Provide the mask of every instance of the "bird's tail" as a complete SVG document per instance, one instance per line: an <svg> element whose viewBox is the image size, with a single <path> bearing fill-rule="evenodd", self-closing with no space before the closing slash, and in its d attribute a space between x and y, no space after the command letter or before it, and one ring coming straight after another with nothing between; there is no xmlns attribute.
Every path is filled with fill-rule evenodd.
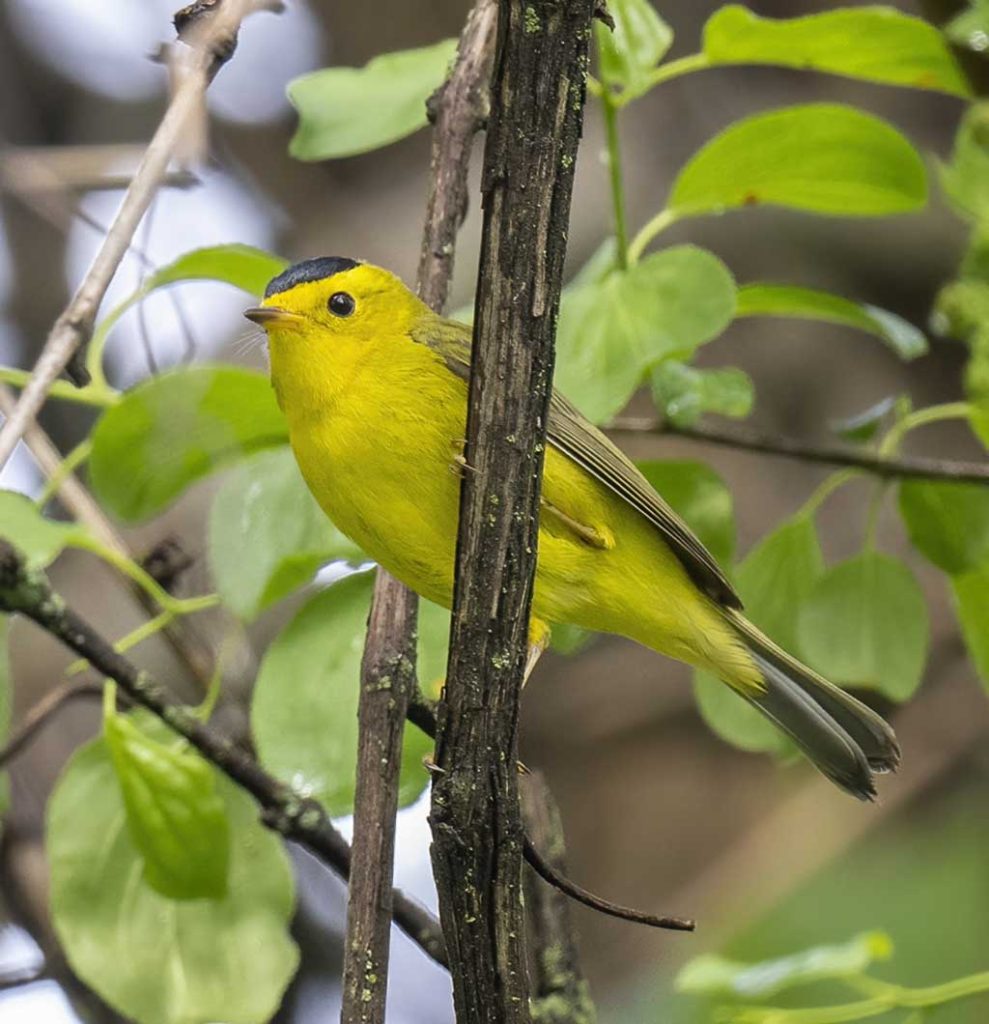
<svg viewBox="0 0 989 1024"><path fill-rule="evenodd" d="M741 694L755 707L788 735L820 771L840 787L862 800L871 800L876 796L873 774L895 770L900 761L900 750L893 730L878 714L789 655L763 634L738 611L727 612L730 621L751 653L762 675L765 686L764 691Z"/></svg>

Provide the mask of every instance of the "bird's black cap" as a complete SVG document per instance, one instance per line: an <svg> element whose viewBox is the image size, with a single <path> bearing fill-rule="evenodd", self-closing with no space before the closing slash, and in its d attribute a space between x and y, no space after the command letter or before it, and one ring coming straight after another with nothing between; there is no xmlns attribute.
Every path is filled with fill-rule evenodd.
<svg viewBox="0 0 989 1024"><path fill-rule="evenodd" d="M322 280L360 265L360 261L341 257L319 257L302 261L291 266L269 282L264 293L264 299L286 291L297 285Z"/></svg>

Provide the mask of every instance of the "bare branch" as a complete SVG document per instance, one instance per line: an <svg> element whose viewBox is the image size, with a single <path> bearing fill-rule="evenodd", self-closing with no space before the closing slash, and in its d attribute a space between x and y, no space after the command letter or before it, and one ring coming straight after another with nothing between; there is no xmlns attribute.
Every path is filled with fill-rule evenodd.
<svg viewBox="0 0 989 1024"><path fill-rule="evenodd" d="M0 429L0 465L4 464L43 405L52 384L67 368L76 384L84 385L89 380L78 356L90 337L98 309L110 282L129 247L141 219L168 173L169 167L200 107L206 90L213 77L231 55L242 18L259 8L255 0L226 0L221 5L209 4L209 16L201 18L202 30L189 30L190 47L178 65L182 75L168 108L137 169L109 231L74 296L54 324L34 368L31 381L23 391L14 411Z"/></svg>
<svg viewBox="0 0 989 1024"><path fill-rule="evenodd" d="M0 538L0 611L23 614L86 660L104 676L115 681L132 700L151 711L197 749L208 760L253 797L262 809L261 821L288 839L299 843L343 878L350 876L351 848L332 824L323 807L312 798L304 798L264 770L248 753L201 722L189 709L174 699L147 671L137 669L132 662L117 652L52 590L44 572L28 569L21 554L7 541ZM394 920L434 961L446 966L443 938L437 920L398 890L393 892Z"/></svg>
<svg viewBox="0 0 989 1024"><path fill-rule="evenodd" d="M384 1024L390 946L390 882L393 872L395 824L403 732L410 698L416 690L416 658L417 596L379 567L376 578L364 655L358 713L359 741L353 841L354 869L350 880L341 1021L345 1024ZM495 0L480 0L468 16L450 77L429 102L434 125L430 186L418 277L418 293L438 313L444 309L453 267L456 237L466 209L468 168L472 138L485 119L497 9Z"/></svg>
<svg viewBox="0 0 989 1024"><path fill-rule="evenodd" d="M609 427L609 432L650 433L675 436L690 440L815 463L855 468L882 478L912 478L940 480L962 483L989 483L989 461L979 463L918 456L883 457L875 453L837 445L819 445L812 442L762 433L747 427L718 428L706 426L679 427L655 418L618 417Z"/></svg>
<svg viewBox="0 0 989 1024"><path fill-rule="evenodd" d="M498 44L493 73L483 179L484 217L468 411L466 457L474 471L463 475L448 677L439 707L436 760L442 772L434 779L431 811L433 867L450 961L458 1022L512 1024L529 1021L521 892L522 837L516 765L518 701L527 655L528 626L536 558L541 476L553 363L553 344L562 278L575 159L581 127L593 1L504 0L499 5Z"/></svg>
<svg viewBox="0 0 989 1024"><path fill-rule="evenodd" d="M21 723L13 729L6 744L0 748L0 767L5 767L34 737L37 733L55 714L72 701L84 697L92 698L102 696L102 685L91 682L65 682L52 690L34 705L25 715Z"/></svg>

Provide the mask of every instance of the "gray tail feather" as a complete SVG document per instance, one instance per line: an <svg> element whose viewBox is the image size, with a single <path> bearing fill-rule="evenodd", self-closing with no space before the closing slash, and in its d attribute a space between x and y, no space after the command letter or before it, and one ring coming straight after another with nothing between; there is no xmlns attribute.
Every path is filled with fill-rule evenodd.
<svg viewBox="0 0 989 1024"><path fill-rule="evenodd" d="M895 770L900 761L900 752L894 732L881 717L865 705L788 655L739 615L734 619L762 674L766 687L763 693L746 696L749 701L788 735L821 772L842 788L863 800L871 800L877 795L872 774Z"/></svg>

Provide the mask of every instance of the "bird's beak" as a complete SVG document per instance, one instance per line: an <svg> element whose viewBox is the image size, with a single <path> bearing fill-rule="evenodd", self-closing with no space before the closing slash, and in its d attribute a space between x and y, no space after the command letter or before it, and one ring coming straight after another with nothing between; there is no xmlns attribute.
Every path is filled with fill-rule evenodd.
<svg viewBox="0 0 989 1024"><path fill-rule="evenodd" d="M269 306L252 307L244 311L244 316L251 321L263 327L280 323L298 322L303 318L299 315L277 307Z"/></svg>

